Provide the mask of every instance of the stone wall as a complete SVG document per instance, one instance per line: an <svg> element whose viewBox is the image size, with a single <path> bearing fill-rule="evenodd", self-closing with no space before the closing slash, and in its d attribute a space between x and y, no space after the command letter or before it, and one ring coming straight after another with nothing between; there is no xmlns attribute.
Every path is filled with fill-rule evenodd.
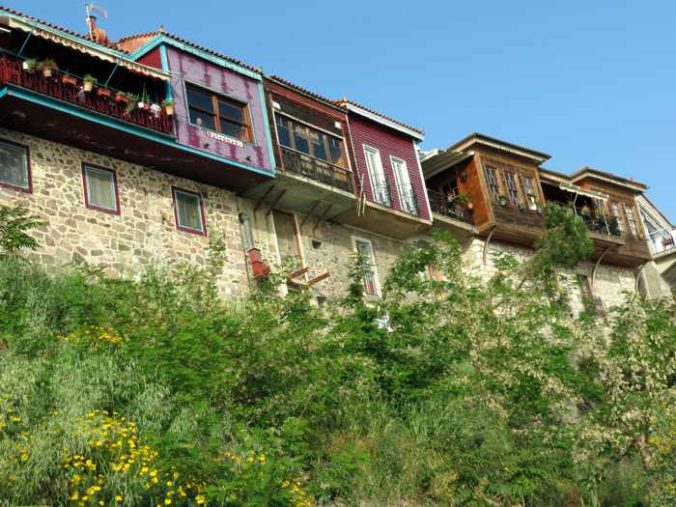
<svg viewBox="0 0 676 507"><path fill-rule="evenodd" d="M243 297L248 293L250 276L238 213L246 214L250 219L255 246L260 249L267 264L279 268L280 258L273 215L265 205L254 211L255 202L235 197L232 192L163 173L119 160L55 143L16 132L0 129L0 138L28 145L30 149L33 193L28 194L0 187L0 205L21 205L49 223L34 234L42 246L33 256L48 269L80 260L101 268L111 275L131 275L152 266L160 267L183 262L199 267L208 267L209 240L222 239L225 246L225 263L217 281L222 294L227 297ZM331 276L314 287L315 294L332 299L344 295L349 282L349 271L356 236L372 242L379 282L382 286L404 242L328 221L318 222L314 216L302 223L305 215L296 215L297 237L304 265L309 267L305 281L328 271ZM115 215L86 208L84 201L81 165L82 161L116 170L121 212ZM208 233L207 237L176 230L171 190L173 186L202 193ZM495 273L494 253L508 252L523 260L532 254L531 250L494 241L490 243L486 266L483 261L484 239L471 238L463 243L465 270L486 280ZM596 276L594 295L602 301L606 310L623 301L623 291L634 291L635 277L633 269L601 264ZM578 275L591 279L593 264L585 261L572 272L561 274L561 281L571 288L571 305L576 311L582 307ZM424 239L425 233L415 239Z"/></svg>
<svg viewBox="0 0 676 507"><path fill-rule="evenodd" d="M227 190L201 184L115 159L0 128L0 138L29 146L33 188L32 195L0 187L0 204L12 206L21 205L49 223L34 233L42 246L34 255L42 265L53 267L83 260L111 275L138 273L149 266L167 266L182 262L201 267L207 266L209 240L221 237L226 245L224 268L217 282L223 295L241 297L249 290L235 195ZM82 161L115 170L120 198L120 216L85 208L81 165ZM202 192L206 219L208 237L176 230L171 186Z"/></svg>

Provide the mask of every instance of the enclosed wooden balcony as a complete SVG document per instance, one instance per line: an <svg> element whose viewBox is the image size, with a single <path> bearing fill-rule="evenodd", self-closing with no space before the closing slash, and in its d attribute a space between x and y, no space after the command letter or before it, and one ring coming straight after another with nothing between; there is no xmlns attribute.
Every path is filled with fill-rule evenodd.
<svg viewBox="0 0 676 507"><path fill-rule="evenodd" d="M24 60L4 55L0 57L0 85L12 85L50 98L141 127L164 134L171 134L173 127L171 118L157 104L153 109L149 103L139 108L136 98L122 91L98 84L92 85L91 90L85 91L84 78L57 70L52 70L49 76L45 76L41 71L27 67Z"/></svg>
<svg viewBox="0 0 676 507"><path fill-rule="evenodd" d="M280 145L279 147L281 155L282 163L281 171L295 176L299 176L348 193L353 194L354 190L351 172L339 166Z"/></svg>

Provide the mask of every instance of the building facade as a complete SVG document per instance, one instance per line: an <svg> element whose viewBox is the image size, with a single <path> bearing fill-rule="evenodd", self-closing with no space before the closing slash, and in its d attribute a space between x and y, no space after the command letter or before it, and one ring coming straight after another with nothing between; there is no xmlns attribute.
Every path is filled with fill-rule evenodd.
<svg viewBox="0 0 676 507"><path fill-rule="evenodd" d="M571 273L561 273L561 282L575 284L575 305L590 297L605 308L620 302L622 291L639 291L653 298L670 295L663 278L672 267L673 247L665 235L670 223L647 201L645 185L589 168L568 176L543 168L547 154L475 133L447 148L420 156L423 131L348 100L331 100L252 66L162 30L129 36L113 44L90 17L88 34L82 35L4 8L0 18L0 206L23 206L49 223L35 233L42 246L34 255L48 267L84 261L112 275L130 275L151 266L185 264L207 268L212 250L222 251L223 264L216 281L224 297L243 297L273 269L283 274L282 290L310 290L319 301L343 295L349 281L349 267L356 251L364 255L370 266L364 278L366 298L379 298L385 278L406 242L427 238L435 228L450 231L463 245L467 270L486 277L494 273L493 253L507 251L526 259L544 230L543 206L550 201L573 207L589 228L596 249L588 260Z"/></svg>

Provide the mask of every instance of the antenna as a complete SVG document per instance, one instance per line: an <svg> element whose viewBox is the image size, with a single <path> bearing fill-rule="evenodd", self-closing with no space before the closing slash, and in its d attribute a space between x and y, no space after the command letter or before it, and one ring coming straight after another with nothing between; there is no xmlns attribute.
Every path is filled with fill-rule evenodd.
<svg viewBox="0 0 676 507"><path fill-rule="evenodd" d="M107 11L92 2L88 2L90 3L85 3L86 15L86 19L90 38L94 40L95 34L94 32L96 27L95 22L96 16L93 14L97 13L101 15L103 19L107 19L108 15Z"/></svg>

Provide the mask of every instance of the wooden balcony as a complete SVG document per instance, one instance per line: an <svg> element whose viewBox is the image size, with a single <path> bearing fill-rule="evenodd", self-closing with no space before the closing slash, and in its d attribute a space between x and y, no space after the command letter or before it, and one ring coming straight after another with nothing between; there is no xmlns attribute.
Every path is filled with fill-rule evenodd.
<svg viewBox="0 0 676 507"><path fill-rule="evenodd" d="M146 109L132 108L127 105L128 101L122 102L115 99L118 91L101 85L96 85L92 91L84 92L82 79L59 71L53 71L52 77L45 77L40 71L30 72L24 69L22 60L2 55L0 59L0 85L10 84L62 102L68 103L75 106L163 134L172 134L173 130L172 119L162 111L153 111Z"/></svg>
<svg viewBox="0 0 676 507"><path fill-rule="evenodd" d="M428 189L427 192L432 212L442 216L469 224L474 225L473 215L466 205L452 201L450 201L441 193Z"/></svg>
<svg viewBox="0 0 676 507"><path fill-rule="evenodd" d="M306 178L343 191L353 194L354 190L351 172L341 167L299 152L283 146L279 146L282 158L283 170L288 173Z"/></svg>

